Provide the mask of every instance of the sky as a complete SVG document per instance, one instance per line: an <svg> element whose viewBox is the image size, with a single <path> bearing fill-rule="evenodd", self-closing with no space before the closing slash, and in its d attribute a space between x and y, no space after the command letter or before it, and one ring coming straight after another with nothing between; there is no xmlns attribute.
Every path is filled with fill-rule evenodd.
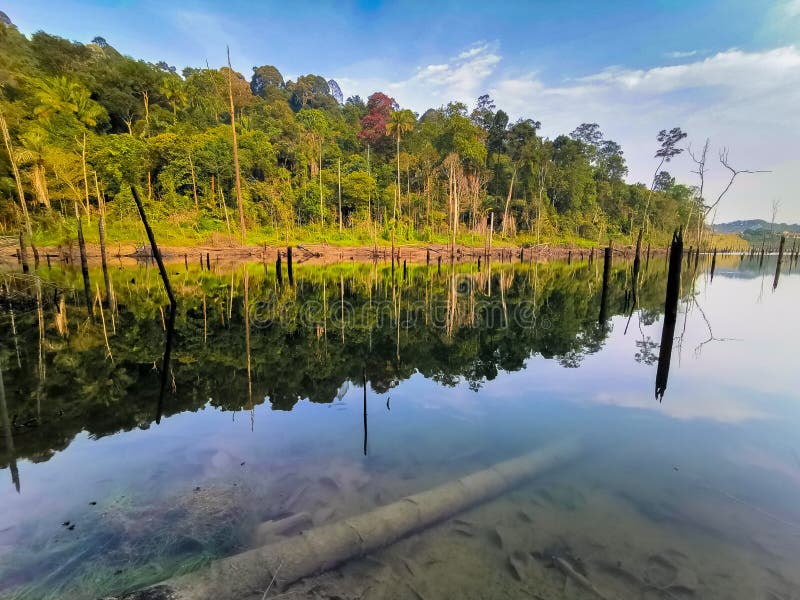
<svg viewBox="0 0 800 600"><path fill-rule="evenodd" d="M713 202L724 188L731 174L719 162L719 152L727 148L729 163L734 168L770 172L740 175L719 205L716 222L750 218L770 220L777 205L777 220L800 223L800 0L673 0L476 2L472 0L429 2L358 0L292 2L108 0L15 0L0 7L25 35L40 30L86 43L99 34L122 53L153 62L163 60L181 70L185 66L222 66L228 44L234 67L249 78L255 65L274 64L288 80L310 72L337 80L345 96L382 91L396 98L400 105L420 113L458 99L472 108L478 96L487 92L512 118L533 118L542 122L542 135L553 138L585 122L598 122L606 137L622 144L633 181L650 182L658 163L654 157L657 131L679 126L688 133L687 142L695 152L710 138L705 197ZM681 183L697 184L694 166L686 151L665 167Z"/></svg>

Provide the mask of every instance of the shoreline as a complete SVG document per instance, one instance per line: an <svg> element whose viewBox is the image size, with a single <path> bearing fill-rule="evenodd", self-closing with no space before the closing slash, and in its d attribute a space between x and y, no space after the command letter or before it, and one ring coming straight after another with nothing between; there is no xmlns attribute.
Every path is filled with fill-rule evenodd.
<svg viewBox="0 0 800 600"><path fill-rule="evenodd" d="M287 257L287 249L291 246L294 264L328 265L344 262L361 262L388 261L391 254L391 246L338 246L326 244L297 244L292 246L256 245L223 247L217 246L159 246L164 261L170 263L197 263L201 260L232 262L274 262L279 253L284 261ZM603 247L554 246L542 244L529 246L505 246L492 248L491 261L514 262L534 260L538 261L566 259L586 260L593 249L595 258L603 258ZM431 244L427 245L395 245L395 259L412 264L424 264L430 256L430 264L436 264L441 256L442 263L450 259L451 245ZM131 243L116 243L107 245L106 252L109 261L133 264L151 258L151 249ZM70 263L79 262L79 251L76 244L65 246L48 246L37 248L42 264L48 261ZM455 261L476 261L480 258L485 259L490 255L485 247L457 245L455 251ZM19 263L19 252L16 246L0 247L0 263ZM86 245L87 258L90 264L99 264L101 260L100 244L92 243ZM614 257L633 258L635 254L635 246L614 246ZM651 248L651 255L664 255L666 248ZM34 259L29 250L29 262ZM648 251L643 247L642 255Z"/></svg>

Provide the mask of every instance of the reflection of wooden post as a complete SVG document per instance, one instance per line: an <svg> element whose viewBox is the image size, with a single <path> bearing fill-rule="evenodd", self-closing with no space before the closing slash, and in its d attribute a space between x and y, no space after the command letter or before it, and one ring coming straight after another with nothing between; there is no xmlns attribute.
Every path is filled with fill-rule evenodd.
<svg viewBox="0 0 800 600"><path fill-rule="evenodd" d="M282 274L281 259L280 250L278 250L276 260L275 266L276 270L276 278L278 286L282 286Z"/></svg>
<svg viewBox="0 0 800 600"><path fill-rule="evenodd" d="M367 403L367 384L366 369L364 366L363 373L363 425L364 433L363 448L363 452L365 456L367 455L368 435Z"/></svg>
<svg viewBox="0 0 800 600"><path fill-rule="evenodd" d="M81 269L84 286L84 290L86 305L90 320L94 323L94 316L92 306L88 264L85 241L82 226L81 217L79 213L77 200L74 204L75 215L77 223L77 233L81 265Z"/></svg>
<svg viewBox="0 0 800 600"><path fill-rule="evenodd" d="M177 305L162 258L153 233L147 220L146 215L137 191L132 185L131 190L150 244L153 256L158 266L161 278L170 302L170 311L167 326L164 356L161 377L161 384L156 422L159 424L163 406L163 401L170 369L172 342Z"/></svg>
<svg viewBox="0 0 800 600"><path fill-rule="evenodd" d="M683 247L682 231L677 231L673 236L669 254L669 265L665 305L665 314L659 353L655 389L656 398L661 401L667 386L678 308Z"/></svg>
<svg viewBox="0 0 800 600"><path fill-rule="evenodd" d="M99 215L98 224L98 228L101 256L101 264L106 294L106 305L113 310L112 299L112 291L111 284L108 272L106 246L105 202L100 190L96 172L94 178L98 203Z"/></svg>
<svg viewBox="0 0 800 600"><path fill-rule="evenodd" d="M6 443L6 452L9 458L9 465L13 483L17 492L20 493L20 483L14 448L11 426L8 417L2 369L2 365L0 363L0 419L2 419L3 430Z"/></svg>
<svg viewBox="0 0 800 600"><path fill-rule="evenodd" d="M251 411L251 431L254 424L254 408L252 390L252 377L251 354L250 334L249 311L249 272L246 263L244 266L244 306L243 306L245 325L245 338L247 366L248 392L248 401Z"/></svg>

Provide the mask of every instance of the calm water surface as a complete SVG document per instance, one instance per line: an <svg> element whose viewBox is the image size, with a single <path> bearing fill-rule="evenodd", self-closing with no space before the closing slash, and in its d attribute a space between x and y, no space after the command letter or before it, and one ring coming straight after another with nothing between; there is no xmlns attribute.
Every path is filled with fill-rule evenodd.
<svg viewBox="0 0 800 600"><path fill-rule="evenodd" d="M285 597L344 598L798 598L800 592L800 409L796 374L800 278L788 263L773 290L774 263L720 257L712 282L707 261L684 268L668 385L661 403L654 396L666 287L666 260L654 256L640 272L635 305L631 291L631 265L618 260L612 269L605 310L601 311L603 261L485 266L410 267L407 280L384 264L295 268L293 285L275 280L274 265L219 265L210 272L173 264L169 269L178 300L174 349L163 396L160 387L168 304L156 270L147 266L111 270L118 308L88 321L79 272L55 267L34 278L4 270L0 331L0 362L5 386L0 484L0 598L93 598L139 588L258 544L253 532L260 522L306 512L314 525L334 522L562 439L580 439L580 457L521 487L337 570L296 584ZM92 269L92 284L103 288L101 273Z"/></svg>

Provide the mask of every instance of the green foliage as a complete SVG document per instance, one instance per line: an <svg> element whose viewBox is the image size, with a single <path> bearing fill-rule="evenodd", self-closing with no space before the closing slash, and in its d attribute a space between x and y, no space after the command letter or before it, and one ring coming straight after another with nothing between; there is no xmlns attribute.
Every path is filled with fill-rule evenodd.
<svg viewBox="0 0 800 600"><path fill-rule="evenodd" d="M506 241L600 240L609 236L631 242L642 223L648 223L647 241L663 243L677 226L697 228L700 200L694 191L662 173L651 189L622 181L628 171L620 145L604 137L597 123L580 124L572 133L552 140L539 136L540 122L530 119L512 122L487 94L480 97L473 111L457 101L428 111L419 117L379 91L365 101L355 96L340 104L338 85L315 73L286 81L274 65L255 66L250 81L228 68L185 68L181 75L164 61L153 64L121 55L100 36L87 45L39 32L28 39L9 24L0 24L0 111L7 122L22 185L39 241L58 239L56 234L71 231L72 203L78 201L86 217L100 208L93 177L109 208L109 240L129 240L138 228L125 220L130 208L129 185L138 185L163 222L153 224L171 240L203 241L229 229L230 213L237 210L231 123L237 127L243 203L250 242L287 236L308 240L362 240L367 230L377 234L392 224L408 241L452 238L452 222L457 222L459 235L480 244L487 233L489 213L494 213L495 232ZM17 228L16 184L8 152L0 152L0 233ZM681 151L678 145L686 134L677 128L659 133L656 157L666 162ZM349 232L338 233L338 164L342 165L342 207ZM458 196L458 214L453 219L454 197ZM86 142L84 178L83 138Z"/></svg>

